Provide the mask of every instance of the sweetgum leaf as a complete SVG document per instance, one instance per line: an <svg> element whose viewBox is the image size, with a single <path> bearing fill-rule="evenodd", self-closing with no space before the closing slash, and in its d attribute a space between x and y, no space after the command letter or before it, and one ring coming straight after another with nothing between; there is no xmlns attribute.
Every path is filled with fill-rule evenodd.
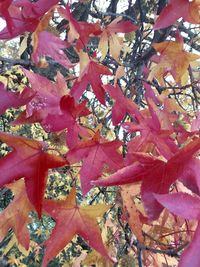
<svg viewBox="0 0 200 267"><path fill-rule="evenodd" d="M7 27L10 33L11 31L12 33L14 26L14 25L11 17L9 12L9 8L12 3L13 0L2 0L0 4L0 16L4 18L6 21Z"/></svg>
<svg viewBox="0 0 200 267"><path fill-rule="evenodd" d="M129 21L125 21L121 20L121 16L115 19L103 29L101 34L98 48L101 52L102 56L101 57L101 61L105 58L108 51L108 49L110 49L110 53L116 61L117 59L118 61L120 53L123 48L123 46L120 40L121 39L117 37L116 33L128 33L130 32L135 31L139 28L138 27L134 25Z"/></svg>
<svg viewBox="0 0 200 267"><path fill-rule="evenodd" d="M124 96L119 86L119 85L114 86L109 84L103 86L104 88L110 95L115 101L115 103L112 109L112 119L113 125L116 125L120 123L125 115L128 113L138 120L140 120L142 119L142 115L140 113L137 105L132 101Z"/></svg>
<svg viewBox="0 0 200 267"><path fill-rule="evenodd" d="M157 200L160 203L171 212L186 219L193 219L198 220L198 225L193 238L190 244L189 245L182 254L181 257L178 267L185 267L192 266L199 267L200 257L198 249L200 241L200 227L199 223L200 217L200 198L195 196L190 195L185 193L174 193L172 194L160 195L156 194L154 195Z"/></svg>
<svg viewBox="0 0 200 267"><path fill-rule="evenodd" d="M98 100L104 105L105 105L105 90L101 79L101 75L112 75L111 71L105 66L99 63L92 59L87 58L89 59L87 60L84 68L80 74L79 78L75 81L71 90L71 95L77 100L79 99L85 90L88 84L90 84Z"/></svg>
<svg viewBox="0 0 200 267"><path fill-rule="evenodd" d="M158 18L157 19L154 26L154 29L157 30L161 28L165 28L175 23L177 19L182 18L190 23L200 23L199 9L199 5L198 0L191 1L187 0L173 0L169 2L169 3L162 11Z"/></svg>
<svg viewBox="0 0 200 267"><path fill-rule="evenodd" d="M69 29L70 27L68 34L68 41L70 44L75 40L77 40L76 47L79 50L85 48L87 45L88 40L90 35L97 35L101 33L100 25L99 23L95 23L81 22L76 20L71 13L69 5L68 5L64 8L62 7L58 8L58 10L59 14L69 22Z"/></svg>
<svg viewBox="0 0 200 267"><path fill-rule="evenodd" d="M199 247L200 241L200 225L198 222L198 225L196 229L195 233L191 242L188 246L184 251L181 256L180 261L178 267L189 267L187 266L199 267L200 259Z"/></svg>
<svg viewBox="0 0 200 267"><path fill-rule="evenodd" d="M3 210L0 214L0 243L6 235L9 229L12 228L16 236L19 243L20 244L27 250L28 250L30 241L30 235L27 226L30 223L29 214L30 211L34 210L34 208L31 203L30 203L26 193L25 185L23 179L22 179L10 184L5 186L11 190L12 190L13 194L14 194L14 198L7 208Z"/></svg>
<svg viewBox="0 0 200 267"><path fill-rule="evenodd" d="M73 67L75 65L70 62L70 61L64 52L63 49L67 48L67 43L59 38L60 37L55 36L51 33L46 31L43 31L38 33L38 40L37 47L34 47L34 51L32 55L33 63L38 64L40 59L42 56L46 56L50 57L59 63L67 68Z"/></svg>
<svg viewBox="0 0 200 267"><path fill-rule="evenodd" d="M66 95L61 98L60 102L60 106L62 113L60 114L50 114L43 120L42 125L48 125L53 133L55 131L60 131L66 128L67 128L67 136L66 140L67 144L70 149L74 147L74 146L78 144L80 139L79 136L88 136L88 131L83 127L77 123L77 118L89 115L90 113L86 106L87 101L84 101L80 103L79 104L75 102L74 98L68 95Z"/></svg>
<svg viewBox="0 0 200 267"><path fill-rule="evenodd" d="M55 221L56 223L55 227L52 232L50 238L44 242L45 248L45 255L43 260L42 267L47 266L48 262L54 257L71 241L73 237L77 234L84 238L87 243L105 257L106 257L112 260L108 254L101 237L101 233L98 225L96 219L103 216L103 214L112 206L101 204L93 205L81 207L76 204L76 191L74 187L70 193L65 200L56 201L52 200L45 200L43 208L45 212L49 214Z"/></svg>
<svg viewBox="0 0 200 267"><path fill-rule="evenodd" d="M183 172L183 173L180 179L181 182L194 193L200 195L200 171L199 173L200 167L200 160L196 158L195 158L191 160L190 160Z"/></svg>
<svg viewBox="0 0 200 267"><path fill-rule="evenodd" d="M199 197L195 197L186 193L179 192L179 193L168 194L164 194L158 195L160 194L154 194L154 195L158 202L166 208L171 212L186 219L194 219L199 220L200 218L200 199Z"/></svg>
<svg viewBox="0 0 200 267"><path fill-rule="evenodd" d="M107 26L107 30L108 28L110 32L119 33L128 33L134 31L136 31L138 28L139 27L135 25L130 21L121 20L121 18L119 17L115 19Z"/></svg>
<svg viewBox="0 0 200 267"><path fill-rule="evenodd" d="M156 60L158 64L154 67L153 67L149 76L149 79L155 78L162 84L160 85L164 84L163 78L165 77L167 73L170 73L173 77L176 82L180 84L185 73L186 73L190 63L200 58L200 56L196 54L188 52L184 50L184 44L182 39L181 37L177 35L176 41L167 41L153 44L153 48L161 55L157 56Z"/></svg>
<svg viewBox="0 0 200 267"><path fill-rule="evenodd" d="M145 144L151 143L155 145L160 154L166 158L166 159L170 159L178 149L173 139L170 135L174 134L174 130L169 119L169 115L165 111L158 109L158 108L151 99L147 100L150 113L149 115L140 115L139 123L134 123L128 122L123 124L123 126L126 130L130 132L134 132L139 131L141 136L137 136L138 140L137 141L137 147L138 149ZM131 148L131 143L135 141L134 139L127 145ZM162 122L165 121L165 123ZM134 146L133 149L134 151Z"/></svg>
<svg viewBox="0 0 200 267"><path fill-rule="evenodd" d="M121 186L121 191L120 191L123 204L124 212L127 218L127 220L131 229L132 232L136 237L139 241L139 242L143 243L144 242L144 238L142 232L142 227L143 225L140 219L140 213L134 201L135 194L134 193L135 185L124 185L126 186Z"/></svg>
<svg viewBox="0 0 200 267"><path fill-rule="evenodd" d="M27 86L22 92L22 93L8 91L5 86L1 83L0 84L0 114L2 114L9 108L14 107L12 108L17 108L26 104L33 98L35 93L29 88Z"/></svg>
<svg viewBox="0 0 200 267"><path fill-rule="evenodd" d="M33 32L36 28L39 22L39 18L27 18L23 17L22 13L19 8L16 8L18 7L12 5L12 6L9 7L9 17L7 17L7 21L9 21L9 25L8 23L5 28L3 28L0 32L0 40L11 39L20 35L27 31L28 32ZM12 28L12 29L9 28L13 27Z"/></svg>
<svg viewBox="0 0 200 267"><path fill-rule="evenodd" d="M117 140L113 141L108 141L100 137L100 133L97 132L92 139L82 141L76 146L72 149L66 154L67 160L72 164L81 160L84 161L80 173L81 187L83 194L86 194L92 187L90 183L91 180L95 180L102 174L104 165L107 165L111 171L115 171L120 168L123 164L123 158L117 150L122 144L122 142Z"/></svg>
<svg viewBox="0 0 200 267"><path fill-rule="evenodd" d="M0 180L0 188L11 182L18 179L23 178L25 179L26 191L30 201L33 205L38 213L39 217L41 217L42 207L43 198L47 180L48 173L48 169L55 168L63 166L68 163L65 161L63 157L49 154L45 151L46 147L44 143L31 139L25 138L20 136L16 136L6 133L0 132L0 140L10 146L13 150L5 156L0 159L0 168L3 174Z"/></svg>
<svg viewBox="0 0 200 267"><path fill-rule="evenodd" d="M22 13L25 18L37 18L42 16L51 8L59 2L59 0L47 0L49 1L43 0L39 0L35 2L31 2L28 0L15 0L14 3L14 5L20 8L22 8Z"/></svg>
<svg viewBox="0 0 200 267"><path fill-rule="evenodd" d="M56 114L58 115L62 114L60 107L60 101L62 97L67 93L67 89L66 84L64 78L61 74L58 74L56 78L56 82L53 82L47 79L47 78L24 69L23 70L28 79L32 89L35 94L29 103L27 103L26 110L19 115L17 119L12 124L22 124L29 123L40 122L46 131L51 131L51 122L47 125L48 121L45 121L48 116L52 114L52 115Z"/></svg>
<svg viewBox="0 0 200 267"><path fill-rule="evenodd" d="M200 148L200 138L195 138L184 147L180 149L177 153L166 162L160 160L141 153L135 153L135 159L136 161L121 169L107 178L102 180L92 181L92 185L103 186L109 186L120 185L133 182L142 181L141 192L143 202L147 213L150 219L157 219L164 208L158 203L153 194L154 193L164 194L168 192L170 185L178 179L182 177L183 173L185 175L184 171L193 159L194 154L197 153ZM191 175L188 171L187 175Z"/></svg>
<svg viewBox="0 0 200 267"><path fill-rule="evenodd" d="M27 31L30 32L36 31L35 30L37 26L40 21L40 18L51 8L60 1L56 0L50 0L48 1L44 0L40 0L36 2L32 2L28 0L24 0L8 1L4 0L0 5L0 16L1 16L6 20L7 24L5 28L0 32L0 39L10 39L22 34Z"/></svg>

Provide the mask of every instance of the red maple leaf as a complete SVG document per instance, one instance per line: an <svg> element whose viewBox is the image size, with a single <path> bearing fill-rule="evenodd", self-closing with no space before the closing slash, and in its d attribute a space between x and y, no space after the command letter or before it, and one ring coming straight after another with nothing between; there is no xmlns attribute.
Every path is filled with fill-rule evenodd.
<svg viewBox="0 0 200 267"><path fill-rule="evenodd" d="M101 75L112 75L111 71L105 66L97 62L93 59L89 59L89 57L85 54L80 54L80 56L83 55L84 59L84 68L81 72L79 77L75 82L70 92L73 97L77 100L81 97L86 88L88 84L90 84L98 100L104 105L105 105L105 92L101 78ZM82 60L81 58L80 61Z"/></svg>
<svg viewBox="0 0 200 267"><path fill-rule="evenodd" d="M66 42L55 36L51 33L46 31L43 31L38 33L37 45L34 49L32 56L33 62L36 64L38 64L41 58L45 56L51 57L54 60L67 68L73 67L75 65L70 62L70 61L64 52L63 49L67 48L68 46Z"/></svg>
<svg viewBox="0 0 200 267"><path fill-rule="evenodd" d="M84 238L87 243L105 257L112 259L108 254L102 240L100 230L96 220L98 217L102 217L103 215L110 207L109 205L100 204L96 205L92 205L81 207L76 204L76 190L73 188L70 193L65 200L56 201L52 200L44 200L44 210L56 221L56 225L51 234L49 239L43 243L46 247L45 254L42 265L42 267L45 267L51 259L57 255L71 240L77 234Z"/></svg>
<svg viewBox="0 0 200 267"><path fill-rule="evenodd" d="M62 113L63 114L50 114L43 120L42 125L48 125L53 133L55 131L60 131L66 128L67 128L67 137L66 142L69 148L73 147L79 143L79 136L82 136L89 137L88 132L87 130L78 123L77 119L82 116L86 116L90 114L90 112L87 108L86 105L87 101L84 101L79 104L76 103L73 97L72 97L68 95L62 97L60 102L60 106Z"/></svg>
<svg viewBox="0 0 200 267"><path fill-rule="evenodd" d="M3 174L0 180L0 187L4 186L12 181L17 180L21 178L25 178L26 189L28 197L38 213L39 217L41 216L43 197L45 189L48 173L48 169L55 168L63 166L68 163L63 157L54 155L49 153L45 152L46 146L44 143L34 140L18 136L11 135L6 133L0 132L0 140L10 146L13 150L5 156L0 159L0 168Z"/></svg>
<svg viewBox="0 0 200 267"><path fill-rule="evenodd" d="M69 30L67 39L69 43L73 43L74 40L77 40L76 47L79 50L85 48L86 46L90 35L98 35L101 33L100 24L98 23L92 23L84 22L80 22L75 19L70 11L70 8L68 4L65 9L61 7L59 8L58 9L59 14L66 19L69 23Z"/></svg>
<svg viewBox="0 0 200 267"><path fill-rule="evenodd" d="M135 132L139 131L141 136L137 136L136 139L132 139L128 144L129 148L129 152L134 151L139 151L144 152L140 149L142 149L144 145L150 144L154 144L161 155L168 159L172 157L177 150L178 149L172 137L171 136L174 132L170 118L170 114L164 110L160 110L154 103L151 99L147 99L149 114L145 115L141 115L139 123L135 122L127 122L122 125L127 131L131 132Z"/></svg>
<svg viewBox="0 0 200 267"><path fill-rule="evenodd" d="M164 8L156 21L154 27L155 30L167 27L171 25L178 19L182 17L184 20L190 23L200 23L199 8L200 10L199 1L197 0L192 1L186 0L171 0L169 4Z"/></svg>
<svg viewBox="0 0 200 267"><path fill-rule="evenodd" d="M53 82L42 76L38 74L36 74L24 69L23 71L28 78L32 89L35 95L30 102L26 105L26 111L22 112L18 117L13 123L14 124L30 123L39 122L41 123L45 130L50 131L51 126L44 123L47 116L51 114L62 114L60 107L60 101L63 95L65 95L67 92L66 82L60 73L57 76L56 82Z"/></svg>
<svg viewBox="0 0 200 267"><path fill-rule="evenodd" d="M135 158L133 163L119 170L107 178L102 180L92 181L92 185L103 186L110 186L119 185L141 181L142 181L141 191L142 199L147 213L150 219L157 219L161 212L163 208L155 199L152 193L159 193L163 194L168 192L170 185L176 181L177 179L181 178L183 174L186 175L185 171L189 165L191 160L193 160L193 156L200 148L200 139L196 138L184 147L180 149L177 153L166 162L160 160L154 157L144 154L139 153L135 153ZM192 174L194 175L194 171Z"/></svg>
<svg viewBox="0 0 200 267"><path fill-rule="evenodd" d="M18 0L16 1L4 1L0 7L0 16L1 16L6 20L7 24L5 28L0 32L0 39L10 39L22 34L27 31L29 32L33 32L36 28L39 22L41 17L53 6L58 3L58 0L49 0L48 2L45 0L40 0L35 3L27 0Z"/></svg>
<svg viewBox="0 0 200 267"><path fill-rule="evenodd" d="M72 164L81 160L84 161L80 173L81 187L83 194L86 194L92 187L90 183L91 180L95 180L102 175L103 167L107 165L112 172L120 168L123 164L123 160L121 155L116 151L122 144L122 142L117 140L113 141L108 141L100 137L99 131L98 130L91 140L84 140L66 154L67 160Z"/></svg>
<svg viewBox="0 0 200 267"><path fill-rule="evenodd" d="M26 104L34 97L34 93L30 88L26 87L22 92L23 93L14 92L6 90L6 86L5 88L4 84L0 83L0 114L3 114L6 110L7 109L13 107L13 108L17 108Z"/></svg>
<svg viewBox="0 0 200 267"><path fill-rule="evenodd" d="M140 120L142 119L142 115L140 113L137 105L132 101L124 96L119 86L120 85L113 86L108 84L103 86L106 92L107 91L115 101L114 105L112 109L112 119L113 125L116 125L120 123L126 114L127 113L133 116L136 120Z"/></svg>

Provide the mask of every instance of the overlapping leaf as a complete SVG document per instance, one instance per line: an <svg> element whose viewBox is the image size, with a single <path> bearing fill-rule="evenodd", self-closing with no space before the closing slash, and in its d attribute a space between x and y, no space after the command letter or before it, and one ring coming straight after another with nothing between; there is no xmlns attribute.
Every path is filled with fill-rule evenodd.
<svg viewBox="0 0 200 267"><path fill-rule="evenodd" d="M93 59L89 59L89 58L85 53L81 53L82 57L80 59L81 64L83 64L84 68L82 69L79 77L75 82L71 90L71 93L73 97L77 100L81 97L86 88L88 84L90 84L97 98L100 102L101 103L105 105L105 92L101 78L102 75L112 75L111 71L105 66L99 63ZM82 60L84 60L84 65L82 61Z"/></svg>
<svg viewBox="0 0 200 267"><path fill-rule="evenodd" d="M54 5L58 3L58 0L51 0L47 2L44 0L40 0L35 3L36 2L31 2L27 0L7 1L4 0L0 7L0 15L4 17L7 23L6 27L0 32L0 39L8 39L13 38L27 31L29 32L33 32L36 28L39 22L41 17Z"/></svg>
<svg viewBox="0 0 200 267"><path fill-rule="evenodd" d="M174 132L170 118L170 114L165 111L166 110L161 110L155 105L151 99L148 99L148 103L150 115L140 115L140 119L138 123L123 123L123 127L130 132L135 132L139 131L141 136L137 136L136 139L131 140L128 145L130 151L138 151L145 152L147 151L142 151L143 147L149 144L154 144L157 149L161 155L168 159L172 157L175 152L177 151L177 147L172 137L171 136Z"/></svg>
<svg viewBox="0 0 200 267"><path fill-rule="evenodd" d="M46 31L43 31L38 33L38 40L37 45L38 46L34 47L34 51L32 55L33 63L38 64L40 59L46 56L50 57L59 63L67 68L74 66L70 61L66 55L63 50L67 48L67 43L59 38L55 36L51 33Z"/></svg>
<svg viewBox="0 0 200 267"><path fill-rule="evenodd" d="M195 197L185 193L173 193L175 194L159 195L155 195L155 198L166 208L171 212L186 219L191 219L198 220L198 225L195 233L193 239L187 248L183 253L182 255L178 266L181 267L186 267L191 265L195 267L198 267L199 265L200 260L200 256L198 252L198 249L200 241L200 227L199 223L200 217L200 199L199 197Z"/></svg>
<svg viewBox="0 0 200 267"><path fill-rule="evenodd" d="M62 97L67 93L67 89L65 81L61 74L58 74L56 82L52 82L45 77L38 74L33 73L27 70L23 70L29 80L32 89L35 94L34 98L27 104L26 111L22 112L19 116L15 121L14 124L30 123L39 122L42 124L45 130L50 131L51 127L51 123L49 126L45 120L48 115L54 114L58 115L62 114L60 107L60 101Z"/></svg>
<svg viewBox="0 0 200 267"><path fill-rule="evenodd" d="M125 45L120 39L117 35L116 33L127 33L135 31L139 28L133 24L129 21L125 21L121 20L121 17L119 17L114 20L108 25L104 28L100 36L100 40L99 45L98 47L101 52L102 56L101 55L101 60L103 60L107 54L108 50L109 49L110 49L110 53L113 57L114 59L118 61L120 53L123 49Z"/></svg>
<svg viewBox="0 0 200 267"><path fill-rule="evenodd" d="M123 160L121 154L117 150L122 144L122 142L117 140L113 141L108 141L100 137L100 133L96 132L92 139L84 140L72 149L66 154L67 160L72 164L81 160L84 162L80 171L81 187L83 194L86 194L92 187L90 183L91 180L95 180L102 174L104 166L106 166L112 171L119 169L123 164Z"/></svg>
<svg viewBox="0 0 200 267"><path fill-rule="evenodd" d="M185 174L185 171L191 160L193 160L193 155L199 151L200 147L200 139L196 138L184 147L180 149L177 153L166 162L160 160L149 156L135 153L135 161L127 166L119 170L107 178L101 180L93 181L92 184L100 186L107 186L120 185L129 183L133 183L138 181L142 181L141 193L143 202L147 213L150 219L157 219L161 212L163 208L155 199L153 193L159 193L163 194L168 192L170 185L178 179L183 175L189 175L190 171Z"/></svg>
<svg viewBox="0 0 200 267"><path fill-rule="evenodd" d="M86 116L90 114L90 111L87 109L86 104L88 102L84 101L79 104L76 103L73 97L72 97L68 95L62 97L60 102L60 106L62 113L63 114L48 114L46 118L43 121L42 125L48 125L53 133L55 131L60 131L66 128L67 128L67 145L71 148L72 148L79 143L80 138L78 137L89 137L88 131L82 126L77 122L77 119L82 116Z"/></svg>
<svg viewBox="0 0 200 267"><path fill-rule="evenodd" d="M85 48L86 46L90 35L98 35L102 32L101 31L99 23L94 23L80 22L75 19L70 11L70 9L68 5L67 4L66 8L58 8L58 10L59 14L69 22L69 28L68 37L67 39L69 43L71 43L76 40L77 40L77 42L76 46L78 50Z"/></svg>

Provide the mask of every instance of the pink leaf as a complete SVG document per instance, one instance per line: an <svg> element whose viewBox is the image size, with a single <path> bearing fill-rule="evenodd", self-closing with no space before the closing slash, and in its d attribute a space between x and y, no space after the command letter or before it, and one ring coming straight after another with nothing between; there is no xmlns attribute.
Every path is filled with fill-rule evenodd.
<svg viewBox="0 0 200 267"><path fill-rule="evenodd" d="M186 193L180 193L166 194L160 195L158 194L154 194L154 196L159 203L164 207L174 214L180 216L185 219L192 219L199 220L200 218L200 199L199 197L195 197Z"/></svg>
<svg viewBox="0 0 200 267"><path fill-rule="evenodd" d="M199 267L200 259L200 255L199 251L200 247L199 248L200 242L200 224L198 224L198 225L195 232L194 236L190 244L189 245L182 254L180 260L178 267L186 267L190 266L195 267Z"/></svg>
<svg viewBox="0 0 200 267"><path fill-rule="evenodd" d="M124 96L120 88L117 84L116 84L115 88L113 85L108 84L103 86L104 88L111 96L115 101L115 103L112 109L112 119L113 125L116 125L120 123L124 116L128 113L138 120L140 120L142 119L142 115L140 113L137 105L132 101Z"/></svg>
<svg viewBox="0 0 200 267"><path fill-rule="evenodd" d="M0 84L0 114L3 114L6 110L7 109L13 107L13 108L17 108L26 104L34 97L34 93L30 88L26 87L23 91L22 93L14 92L6 90L5 86L1 83Z"/></svg>
<svg viewBox="0 0 200 267"><path fill-rule="evenodd" d="M64 52L63 49L67 48L67 43L59 38L59 37L54 36L52 33L45 31L41 32L40 31L38 38L38 45L34 51L33 55L32 53L32 58L35 64L38 64L39 62L40 57L45 56L51 57L53 59L57 62L66 67L69 68L74 66L74 64L72 64Z"/></svg>

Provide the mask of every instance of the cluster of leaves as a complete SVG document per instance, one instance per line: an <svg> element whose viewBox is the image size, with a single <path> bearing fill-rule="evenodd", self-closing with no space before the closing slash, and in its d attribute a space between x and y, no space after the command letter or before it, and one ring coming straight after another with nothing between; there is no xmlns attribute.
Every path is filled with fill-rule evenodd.
<svg viewBox="0 0 200 267"><path fill-rule="evenodd" d="M0 90L0 111L2 119L0 170L2 174L0 179L1 199L9 197L10 201L1 205L0 222L0 239L3 255L7 254L15 243L25 256L35 255L35 260L41 261L40 248L44 254L41 265L46 267L62 250L64 254L56 264L69 266L72 259L74 266L115 266L135 266L160 266L165 263L169 266L177 264L182 267L199 266L200 258L198 251L200 235L199 219L200 185L198 150L200 150L199 76L198 61L200 57L198 51L198 42L185 45L187 31L194 36L198 30L200 5L198 0L175 0L169 3L159 1L152 7L148 1L127 1L127 9L122 14L117 13L117 8L123 8L119 1L111 1L106 11L94 1L65 2L57 0L40 0L36 1L22 0L5 0L0 2L0 15L7 23L0 33L0 40L8 40L19 37L21 59L0 58L2 62ZM30 266L24 256L15 257L11 255L8 262L15 265ZM158 17L152 21L152 9L158 8ZM71 242L70 253L64 248ZM11 111L10 119L6 114ZM149 8L149 17L145 12ZM185 249L180 258L180 252ZM34 242L35 234L38 238Z"/></svg>

